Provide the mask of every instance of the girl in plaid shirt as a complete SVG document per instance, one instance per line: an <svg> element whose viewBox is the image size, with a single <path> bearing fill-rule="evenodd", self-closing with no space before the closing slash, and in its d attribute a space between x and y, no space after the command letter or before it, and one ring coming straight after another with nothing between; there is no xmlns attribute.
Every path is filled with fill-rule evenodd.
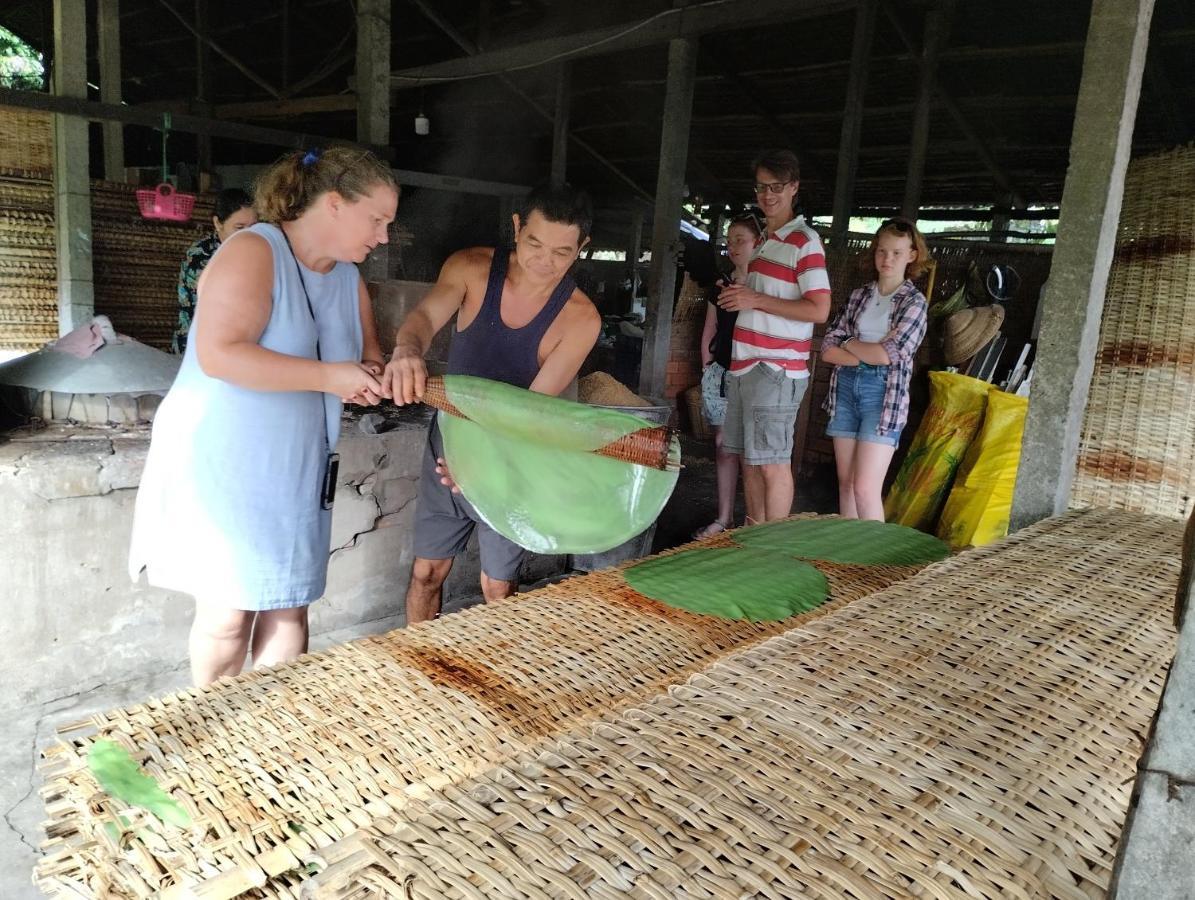
<svg viewBox="0 0 1195 900"><path fill-rule="evenodd" d="M914 357L927 328L927 301L910 280L919 276L928 257L926 241L910 219L896 218L883 222L873 238L871 249L878 279L854 291L821 343L821 358L834 366L825 408L830 417L826 433L833 439L839 486L839 512L843 517L883 520L882 483L908 416L910 383Z"/></svg>

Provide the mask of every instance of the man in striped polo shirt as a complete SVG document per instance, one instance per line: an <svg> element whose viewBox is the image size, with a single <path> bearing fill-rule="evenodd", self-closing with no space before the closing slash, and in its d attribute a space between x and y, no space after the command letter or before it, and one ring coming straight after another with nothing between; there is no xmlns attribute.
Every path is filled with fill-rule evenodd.
<svg viewBox="0 0 1195 900"><path fill-rule="evenodd" d="M723 432L723 449L741 454L748 522L763 522L790 515L794 494L791 460L796 416L808 383L808 367L814 324L826 321L830 308L830 288L821 238L795 210L799 179L799 159L789 149L763 152L754 164L756 199L766 218L766 230L750 263L745 284L730 284L721 290L717 303L724 309L738 312L733 338L731 365L727 382L728 405Z"/></svg>

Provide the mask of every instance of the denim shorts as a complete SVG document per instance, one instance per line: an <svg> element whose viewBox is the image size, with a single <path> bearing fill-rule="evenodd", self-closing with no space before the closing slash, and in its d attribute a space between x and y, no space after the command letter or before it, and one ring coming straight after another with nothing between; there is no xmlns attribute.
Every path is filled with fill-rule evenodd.
<svg viewBox="0 0 1195 900"><path fill-rule="evenodd" d="M877 430L882 414L889 367L885 365L878 366L861 363L857 366L840 366L837 371L836 391L833 417L827 426L826 435L833 438L845 438L894 446L898 444L901 432L896 430L880 435Z"/></svg>

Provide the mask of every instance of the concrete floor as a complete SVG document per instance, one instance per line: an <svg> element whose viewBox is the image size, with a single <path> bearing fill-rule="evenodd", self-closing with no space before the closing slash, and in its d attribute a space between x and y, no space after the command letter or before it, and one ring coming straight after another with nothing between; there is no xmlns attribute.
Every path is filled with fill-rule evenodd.
<svg viewBox="0 0 1195 900"><path fill-rule="evenodd" d="M37 769L41 749L53 744L57 728L101 711L130 705L186 687L190 678L184 660L177 668L154 678L80 685L78 690L36 705L4 709L0 699L0 714L7 723L8 738L0 746L0 806L5 826L0 834L0 899L23 900L42 896L32 884L31 873L38 856L37 847L43 839L44 806L38 792L41 782ZM684 465L673 497L660 517L653 547L657 551L689 541L693 531L716 517L715 471L711 444L683 439ZM401 626L403 620L393 616L325 635L313 642L312 650ZM796 510L833 511L825 505L834 493L818 480L799 485ZM741 490L735 517L740 522L743 516Z"/></svg>

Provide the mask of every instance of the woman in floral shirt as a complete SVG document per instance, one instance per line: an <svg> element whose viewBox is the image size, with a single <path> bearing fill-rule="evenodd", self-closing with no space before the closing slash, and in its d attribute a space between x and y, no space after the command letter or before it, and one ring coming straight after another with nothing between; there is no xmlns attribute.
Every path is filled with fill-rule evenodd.
<svg viewBox="0 0 1195 900"><path fill-rule="evenodd" d="M212 219L214 233L195 242L188 250L180 270L178 288L179 317L172 343L173 352L180 355L185 352L188 333L193 319L196 301L196 286L200 275L218 248L221 242L237 231L255 224L257 219L250 196L242 189L226 189L218 194Z"/></svg>

